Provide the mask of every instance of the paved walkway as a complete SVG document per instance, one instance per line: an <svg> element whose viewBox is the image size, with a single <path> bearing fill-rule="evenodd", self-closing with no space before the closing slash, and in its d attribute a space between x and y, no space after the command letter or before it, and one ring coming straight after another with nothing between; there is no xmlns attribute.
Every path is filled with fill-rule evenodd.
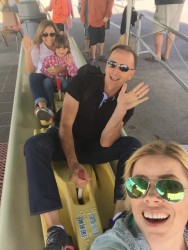
<svg viewBox="0 0 188 250"><path fill-rule="evenodd" d="M149 95L150 97L149 101L137 107L134 116L128 123L125 128L127 134L138 138L143 143L156 139L175 140L182 144L188 144L188 114L187 110L188 104L188 94L167 72L160 63L149 62L145 60L146 55L139 55L138 62L138 66L136 74L134 78L129 84L130 90L136 84L141 81L145 81L149 85L151 90ZM19 55L16 51L16 43L14 35L8 37L9 47L6 47L0 36L0 196L2 185L4 168L8 142L9 132L14 95ZM78 18L76 7L77 1L73 0L75 12L75 18L73 21L73 28L69 33L73 36L81 50L83 50L83 27ZM178 58L175 50L173 49L168 63L182 78L188 85L188 75L186 69ZM111 29L106 32L105 53L107 55L112 44L117 42L119 35L119 31L116 26L111 25ZM136 2L136 8L142 11L147 5L148 9L144 11L152 16L154 10L154 6L150 0L141 0ZM179 30L186 35L188 34L188 3L186 2L182 18L182 22ZM188 63L187 43L176 38L176 45L182 54L184 60ZM114 16L110 19L115 24L120 25L122 8L114 7ZM151 24L144 19L142 29L143 34L148 34L151 30ZM151 35L143 39L153 48L153 39ZM100 63L101 68L104 69L105 65ZM19 41L21 40L19 36Z"/></svg>

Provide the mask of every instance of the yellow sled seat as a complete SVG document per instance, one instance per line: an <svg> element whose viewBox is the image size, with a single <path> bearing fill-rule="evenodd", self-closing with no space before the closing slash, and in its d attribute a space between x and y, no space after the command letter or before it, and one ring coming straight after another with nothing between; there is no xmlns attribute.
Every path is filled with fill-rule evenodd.
<svg viewBox="0 0 188 250"><path fill-rule="evenodd" d="M76 246L81 250L86 250L90 249L90 245L97 236L103 233L103 229L108 228L109 219L113 217L114 207L113 197L114 189L114 184L115 180L113 172L109 163L92 165L84 165L91 179L89 184L83 190L82 200L81 205L77 195L77 191L74 184L70 181L70 171L68 167L66 162L52 162L52 165L60 196L63 206L63 208L59 210L60 220L66 231L68 235L72 237L75 247ZM46 241L47 230L47 226L44 220L43 216L41 216L44 239ZM35 135L39 132L45 132L45 128L39 131L35 130Z"/></svg>

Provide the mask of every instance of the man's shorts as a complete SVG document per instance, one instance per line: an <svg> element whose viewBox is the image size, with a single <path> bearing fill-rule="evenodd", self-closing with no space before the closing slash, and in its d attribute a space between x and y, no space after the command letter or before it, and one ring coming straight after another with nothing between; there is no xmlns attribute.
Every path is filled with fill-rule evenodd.
<svg viewBox="0 0 188 250"><path fill-rule="evenodd" d="M104 43L105 37L105 26L99 27L95 27L89 26L88 29L90 42L90 46L96 45L96 44L100 43Z"/></svg>
<svg viewBox="0 0 188 250"><path fill-rule="evenodd" d="M177 30L179 29L179 25L180 19L182 12L183 8L183 4L168 4L164 5L158 5L156 6L156 10L154 16L154 17L157 21L170 27L175 30ZM165 29L154 23L153 26L153 32L160 32Z"/></svg>

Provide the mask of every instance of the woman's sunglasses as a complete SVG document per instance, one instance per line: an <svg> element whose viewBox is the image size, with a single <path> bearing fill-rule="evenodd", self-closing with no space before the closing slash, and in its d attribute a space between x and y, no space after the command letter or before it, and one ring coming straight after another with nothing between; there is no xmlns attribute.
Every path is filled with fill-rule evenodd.
<svg viewBox="0 0 188 250"><path fill-rule="evenodd" d="M184 197L184 189L185 189L182 184L178 181L169 179L160 179L162 180L158 180L155 184L155 188L158 194L166 201L174 203L182 201ZM150 182L147 180L143 178L139 177L131 177L126 180L125 185L127 193L128 194L130 198L136 199L141 198L145 195L146 195L150 187Z"/></svg>
<svg viewBox="0 0 188 250"><path fill-rule="evenodd" d="M54 33L43 33L40 35L44 38L47 38L48 36L53 37L57 36L56 35L55 31Z"/></svg>
<svg viewBox="0 0 188 250"><path fill-rule="evenodd" d="M130 70L135 70L133 69L129 69L129 67L125 64L118 64L117 62L110 60L108 60L107 62L107 66L108 65L112 68L118 67L120 71L124 72L128 72Z"/></svg>

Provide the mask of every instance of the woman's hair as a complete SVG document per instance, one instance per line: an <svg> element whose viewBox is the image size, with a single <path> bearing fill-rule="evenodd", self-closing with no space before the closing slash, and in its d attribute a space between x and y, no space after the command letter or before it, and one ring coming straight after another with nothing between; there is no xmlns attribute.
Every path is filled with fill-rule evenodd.
<svg viewBox="0 0 188 250"><path fill-rule="evenodd" d="M152 142L145 145L138 149L127 161L125 165L125 169L124 180L126 180L130 177L132 176L133 171L135 163L141 158L145 156L149 156L160 155L167 156L179 161L185 171L185 175L186 175L188 179L188 152L181 146L177 143L173 141L166 142L164 141L159 140ZM128 194L126 197L126 209L129 210L131 209Z"/></svg>
<svg viewBox="0 0 188 250"><path fill-rule="evenodd" d="M53 30L58 34L59 31L55 24L51 21L46 19L42 21L41 22L38 27L36 33L34 40L34 44L38 46L38 48L41 42L42 44L42 39L41 35L46 28L50 26L55 29Z"/></svg>
<svg viewBox="0 0 188 250"><path fill-rule="evenodd" d="M63 34L62 35L58 34L56 37L53 47L55 51L56 48L60 48L64 47L62 48L67 48L70 53L70 46L69 41L67 35Z"/></svg>

